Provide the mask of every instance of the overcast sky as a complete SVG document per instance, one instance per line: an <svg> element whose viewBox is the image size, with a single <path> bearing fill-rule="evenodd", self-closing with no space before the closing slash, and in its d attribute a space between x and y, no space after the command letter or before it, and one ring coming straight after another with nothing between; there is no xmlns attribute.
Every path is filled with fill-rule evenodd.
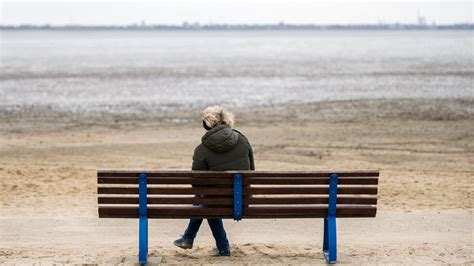
<svg viewBox="0 0 474 266"><path fill-rule="evenodd" d="M277 23L281 21L294 24L310 23L315 24L344 24L377 23L381 21L387 23L399 22L404 23L416 23L418 9L422 16L426 17L428 23L446 24L455 23L473 22L473 1L399 1L393 0L363 1L339 0L327 1L303 0L288 1L272 0L260 0L232 1L220 0L216 1L202 0L181 1L167 0L131 1L90 0L86 1L76 0L48 1L0 0L1 15L0 23L4 25L33 24L48 24L55 25L76 24L91 25L95 24L108 25L121 25L144 22L148 24L180 24L184 21L204 23Z"/></svg>

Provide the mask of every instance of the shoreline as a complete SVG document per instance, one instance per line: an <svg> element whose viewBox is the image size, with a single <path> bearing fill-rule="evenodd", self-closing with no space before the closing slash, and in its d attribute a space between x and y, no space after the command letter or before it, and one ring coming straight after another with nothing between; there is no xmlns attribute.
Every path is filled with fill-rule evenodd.
<svg viewBox="0 0 474 266"><path fill-rule="evenodd" d="M416 99L367 99L317 102L307 103L290 103L281 105L258 107L228 108L235 113L239 124L246 125L256 125L260 123L275 123L285 121L298 123L311 122L354 122L384 120L388 119L395 120L440 121L474 120L474 98L437 98L431 99L420 98ZM132 113L96 112L75 112L56 110L51 107L32 106L34 107L20 107L15 110L0 109L0 132L9 133L50 132L61 130L72 130L92 128L100 128L123 129L135 127L192 125L199 121L200 109L163 112L155 112L148 110Z"/></svg>

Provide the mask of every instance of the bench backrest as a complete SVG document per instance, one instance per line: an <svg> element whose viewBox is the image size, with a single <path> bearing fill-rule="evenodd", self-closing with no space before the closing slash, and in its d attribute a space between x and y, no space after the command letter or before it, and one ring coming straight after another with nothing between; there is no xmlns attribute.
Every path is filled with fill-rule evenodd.
<svg viewBox="0 0 474 266"><path fill-rule="evenodd" d="M147 174L147 218L234 218L234 212L234 174L240 173L243 180L242 194L243 198L242 218L313 218L326 217L328 213L329 178L332 173L337 173L337 202L336 217L376 217L378 171L357 171L353 172L337 171L330 172L232 171L98 171L98 190L99 218L139 218L139 175L143 173ZM195 205L203 205L208 208L201 208Z"/></svg>

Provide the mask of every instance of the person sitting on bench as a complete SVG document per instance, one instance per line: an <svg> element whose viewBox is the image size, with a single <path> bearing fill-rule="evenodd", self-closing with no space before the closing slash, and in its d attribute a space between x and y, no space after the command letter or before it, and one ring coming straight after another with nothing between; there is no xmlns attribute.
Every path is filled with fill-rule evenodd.
<svg viewBox="0 0 474 266"><path fill-rule="evenodd" d="M201 139L202 143L198 145L194 151L192 167L192 170L211 170L215 171L238 170L255 170L252 148L247 138L240 132L232 128L234 123L234 115L219 106L211 106L206 108L202 112L202 122L203 126L207 131ZM215 239L217 248L217 256L230 256L230 251L229 242L227 238L222 219L207 219L213 235ZM192 249L193 243L203 219L190 219L188 226L181 238L173 242L175 246L185 249Z"/></svg>

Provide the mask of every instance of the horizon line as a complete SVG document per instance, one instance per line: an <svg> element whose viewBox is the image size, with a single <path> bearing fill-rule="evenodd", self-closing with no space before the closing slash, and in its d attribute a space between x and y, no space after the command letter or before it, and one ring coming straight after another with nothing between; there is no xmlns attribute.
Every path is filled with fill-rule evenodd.
<svg viewBox="0 0 474 266"><path fill-rule="evenodd" d="M225 23L214 23L202 24L198 22L184 22L180 24L146 24L144 20L140 23L133 23L121 25L113 24L93 24L89 25L79 24L30 24L26 23L22 24L0 24L0 29L69 29L73 30L90 29L106 29L157 30L208 30L251 30L262 29L273 30L284 29L288 30L307 29L312 29L314 30L321 29L402 29L474 29L474 23L470 22L463 22L446 24L426 23L364 23L342 24L294 24L281 22L277 23L233 23L229 24Z"/></svg>

